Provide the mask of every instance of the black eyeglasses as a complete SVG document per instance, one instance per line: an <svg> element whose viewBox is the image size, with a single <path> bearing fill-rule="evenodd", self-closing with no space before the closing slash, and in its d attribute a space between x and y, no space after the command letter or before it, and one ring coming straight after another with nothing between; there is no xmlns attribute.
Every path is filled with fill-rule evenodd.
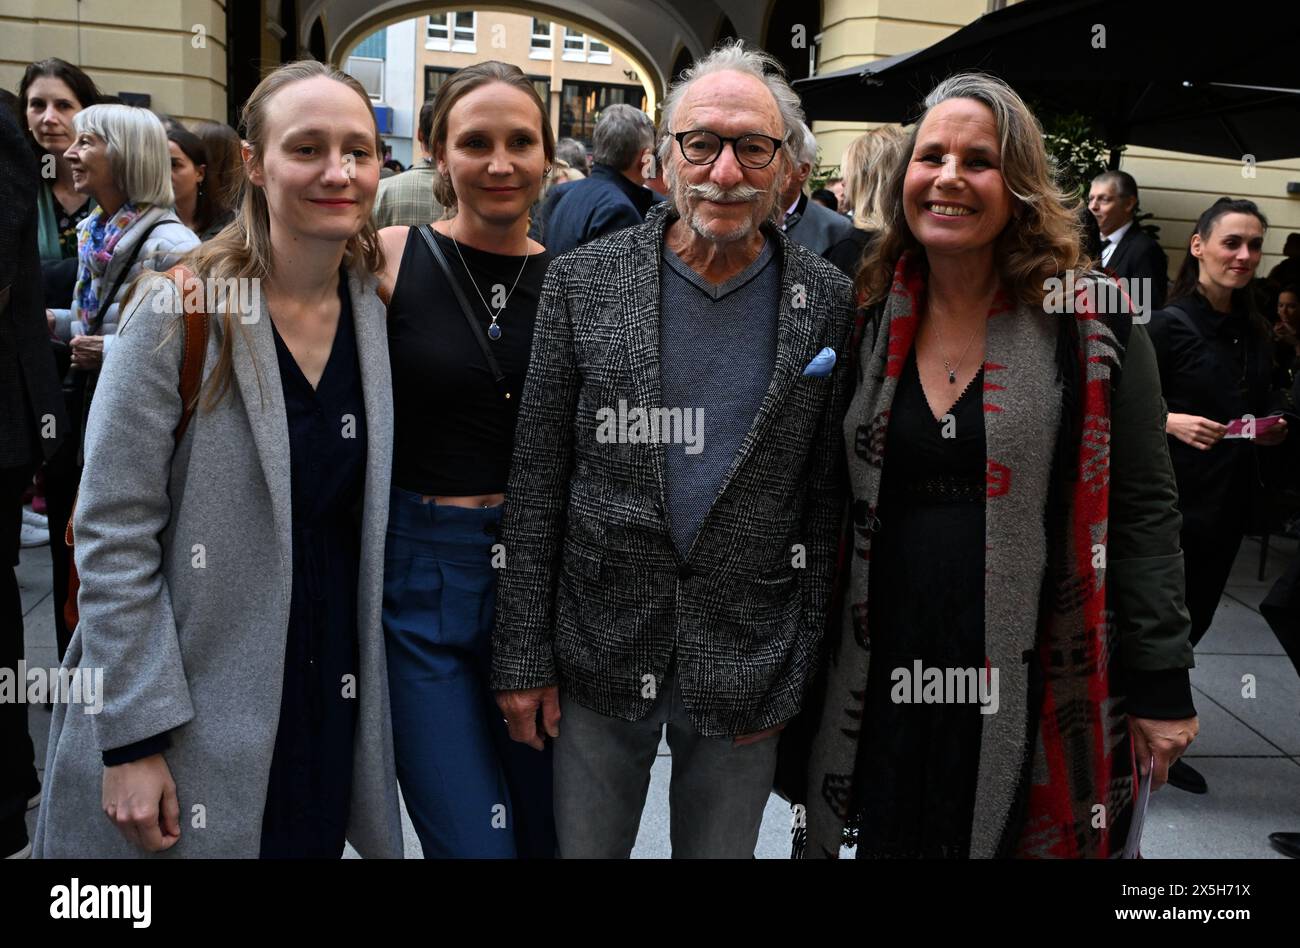
<svg viewBox="0 0 1300 948"><path fill-rule="evenodd" d="M765 169L774 159L784 140L759 133L752 133L732 138L724 137L707 130L698 129L679 132L673 135L685 160L696 165L709 165L716 161L725 145L729 143L739 164L748 169L755 170Z"/></svg>

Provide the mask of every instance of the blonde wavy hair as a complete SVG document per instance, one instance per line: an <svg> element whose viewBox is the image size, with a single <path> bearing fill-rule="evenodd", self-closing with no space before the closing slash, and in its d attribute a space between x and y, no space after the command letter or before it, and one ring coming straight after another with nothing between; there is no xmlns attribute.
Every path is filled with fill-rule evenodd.
<svg viewBox="0 0 1300 948"><path fill-rule="evenodd" d="M883 225L882 202L889 182L900 166L906 134L903 129L895 125L886 125L867 132L850 142L844 152L841 163L845 205L852 210L852 221L856 228L877 232Z"/></svg>
<svg viewBox="0 0 1300 948"><path fill-rule="evenodd" d="M198 280L269 280L273 267L269 209L263 189L249 182L247 174L241 175L234 219L221 232L186 255L179 263L191 270ZM270 99L294 83L322 76L346 85L365 103L375 128L374 155L383 156L383 143L371 101L364 87L354 78L332 66L313 60L302 60L280 66L261 80L242 108L240 123L241 138L252 150L246 166L255 168L262 162L268 143L267 112ZM205 410L215 408L230 390L233 376L233 345L236 332L249 344L247 330L234 307L235 300L228 297L223 311L208 314L220 324L218 357L200 398ZM383 252L372 218L367 214L364 227L345 244L344 265L357 276L381 273L384 266ZM133 282L128 298L147 291L161 279L158 273L144 273ZM180 327L182 321L179 315L163 337L160 347Z"/></svg>
<svg viewBox="0 0 1300 948"><path fill-rule="evenodd" d="M905 252L926 267L926 251L910 230L904 211L904 186L907 164L916 149L918 134L930 110L950 99L965 98L980 102L992 111L999 134L1002 178L1012 198L1013 215L995 242L995 266L1010 297L1026 305L1040 306L1047 294L1046 280L1068 270L1090 269L1092 263L1083 249L1083 230L1077 201L1070 200L1056 182L1054 166L1044 148L1041 125L1019 95L1000 79L980 73L961 73L945 79L925 98L923 112L903 143L902 163L889 181L881 208L882 220L879 235L870 248L855 282L859 301L868 305L881 301L889 292L896 263Z"/></svg>

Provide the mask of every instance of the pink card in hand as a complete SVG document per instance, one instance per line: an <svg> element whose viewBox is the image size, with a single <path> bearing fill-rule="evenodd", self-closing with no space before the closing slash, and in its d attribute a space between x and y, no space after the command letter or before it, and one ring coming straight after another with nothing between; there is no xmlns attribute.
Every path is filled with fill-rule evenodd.
<svg viewBox="0 0 1300 948"><path fill-rule="evenodd" d="M1231 420L1227 426L1227 431L1223 437L1226 439L1256 437L1266 432L1276 425L1281 419L1281 415L1273 415L1253 419L1248 416ZM1246 426L1253 422L1253 432Z"/></svg>

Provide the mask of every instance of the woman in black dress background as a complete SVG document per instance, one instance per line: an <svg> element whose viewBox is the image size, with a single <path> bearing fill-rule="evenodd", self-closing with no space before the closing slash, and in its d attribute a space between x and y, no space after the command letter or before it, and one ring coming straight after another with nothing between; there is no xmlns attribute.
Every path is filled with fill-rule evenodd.
<svg viewBox="0 0 1300 948"><path fill-rule="evenodd" d="M1150 334L1156 350L1163 393L1169 412L1166 427L1183 520L1181 538L1186 574L1186 603L1192 619L1191 641L1194 646L1208 631L1246 530L1256 518L1262 498L1258 448L1280 445L1287 436L1285 420L1253 437L1227 438L1229 422L1247 415L1262 418L1275 408L1273 342L1268 324L1255 309L1249 288L1260 261L1267 220L1252 201L1221 198L1200 216L1166 307L1152 315ZM1194 769L1181 760L1171 772L1171 783L1190 792L1205 793L1206 783Z"/></svg>

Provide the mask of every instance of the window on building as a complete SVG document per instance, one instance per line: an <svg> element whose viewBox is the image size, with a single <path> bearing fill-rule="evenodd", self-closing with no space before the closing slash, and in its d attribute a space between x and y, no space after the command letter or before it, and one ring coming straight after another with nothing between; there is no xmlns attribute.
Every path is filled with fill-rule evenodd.
<svg viewBox="0 0 1300 948"><path fill-rule="evenodd" d="M348 59L345 71L359 81L371 99L378 101L383 99L384 60L375 58L353 56Z"/></svg>
<svg viewBox="0 0 1300 948"><path fill-rule="evenodd" d="M585 61L585 34L565 26L563 38L563 52L562 59L570 61Z"/></svg>
<svg viewBox="0 0 1300 948"><path fill-rule="evenodd" d="M358 44L351 55L356 57L386 59L386 47L387 29L382 29L373 33Z"/></svg>
<svg viewBox="0 0 1300 948"><path fill-rule="evenodd" d="M559 137L573 137L583 142L590 150L595 125L601 111L611 105L619 103L627 104L644 111L648 103L643 88L639 86L576 82L565 80L561 92L561 115L559 125Z"/></svg>
<svg viewBox="0 0 1300 948"><path fill-rule="evenodd" d="M588 61L592 63L603 64L608 64L612 62L611 52L609 46L594 37L588 37Z"/></svg>
<svg viewBox="0 0 1300 948"><path fill-rule="evenodd" d="M435 67L425 67L425 90L424 101L428 101L434 98L445 81L453 74L455 70Z"/></svg>
<svg viewBox="0 0 1300 948"><path fill-rule="evenodd" d="M476 51L475 35L476 31L476 14L472 11L459 11L451 13L430 14L427 21L426 48L472 53Z"/></svg>
<svg viewBox="0 0 1300 948"><path fill-rule="evenodd" d="M552 28L551 21L532 18L531 37L529 57L533 59L552 59Z"/></svg>
<svg viewBox="0 0 1300 948"><path fill-rule="evenodd" d="M549 125L550 120L549 116L550 104L550 79L533 76L529 77L538 95L545 107L546 120Z"/></svg>

